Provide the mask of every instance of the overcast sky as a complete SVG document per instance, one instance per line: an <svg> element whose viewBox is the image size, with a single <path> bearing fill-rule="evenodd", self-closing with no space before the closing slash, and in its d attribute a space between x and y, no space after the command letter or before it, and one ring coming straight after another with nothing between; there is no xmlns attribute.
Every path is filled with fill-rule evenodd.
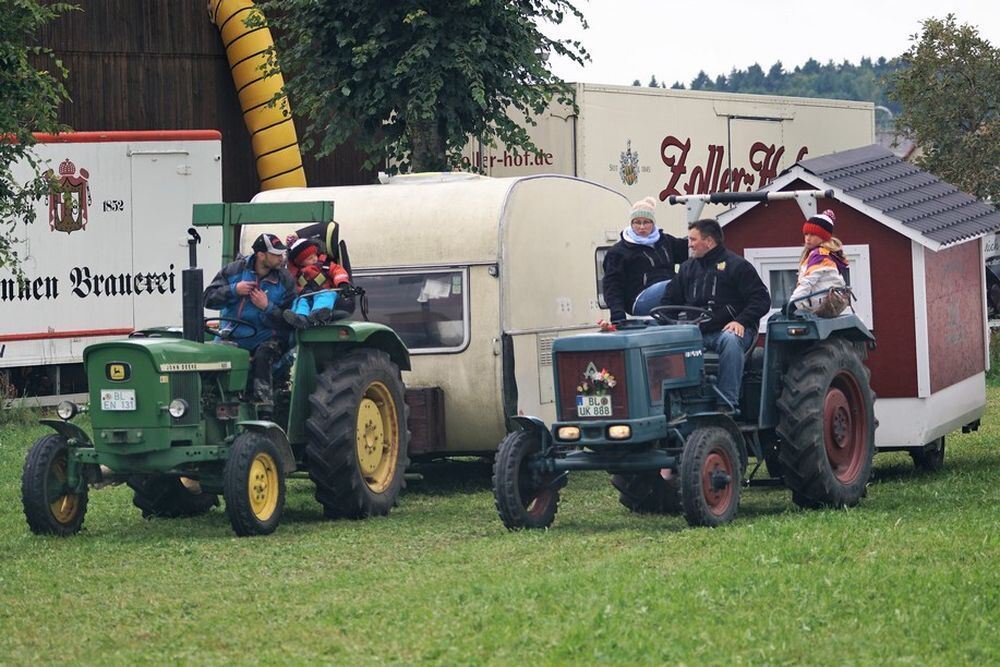
<svg viewBox="0 0 1000 667"><path fill-rule="evenodd" d="M581 40L593 59L582 69L568 61L552 58L553 72L568 81L628 85L638 78L645 86L652 74L669 85L678 80L688 84L703 69L711 78L758 63L765 71L779 59L788 72L811 57L821 62L848 60L857 64L862 56L891 58L904 52L910 44L910 36L920 31L920 20L955 13L959 22L977 26L981 36L1000 47L1000 0L725 0L700 0L696 2L665 0L576 0L575 4L584 13L590 28L582 31L577 21L546 33Z"/></svg>

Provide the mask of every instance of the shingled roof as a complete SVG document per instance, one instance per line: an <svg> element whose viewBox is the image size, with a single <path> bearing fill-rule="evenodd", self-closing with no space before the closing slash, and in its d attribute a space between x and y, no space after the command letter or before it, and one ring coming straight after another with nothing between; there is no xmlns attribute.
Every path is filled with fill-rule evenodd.
<svg viewBox="0 0 1000 667"><path fill-rule="evenodd" d="M876 144L801 161L781 173L790 177L806 172L821 180L824 187L833 188L842 202L851 205L853 199L874 210L941 247L980 237L1000 230L1000 212L929 173L903 161L885 148Z"/></svg>

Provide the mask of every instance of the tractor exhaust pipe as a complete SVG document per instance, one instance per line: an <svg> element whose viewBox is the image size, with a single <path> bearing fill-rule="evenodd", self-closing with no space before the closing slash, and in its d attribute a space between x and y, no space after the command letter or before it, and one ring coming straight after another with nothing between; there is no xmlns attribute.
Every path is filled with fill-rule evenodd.
<svg viewBox="0 0 1000 667"><path fill-rule="evenodd" d="M189 236L188 243L190 267L182 270L182 302L183 324L183 339L199 342L204 342L203 271L197 267L197 256L196 245L201 242L201 238L196 229L192 227L188 229Z"/></svg>

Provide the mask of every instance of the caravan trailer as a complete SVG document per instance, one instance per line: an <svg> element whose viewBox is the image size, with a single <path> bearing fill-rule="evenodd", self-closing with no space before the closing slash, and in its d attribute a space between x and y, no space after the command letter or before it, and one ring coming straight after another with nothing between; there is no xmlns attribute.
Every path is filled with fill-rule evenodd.
<svg viewBox="0 0 1000 667"><path fill-rule="evenodd" d="M332 201L341 239L347 242L355 283L366 289L370 319L393 327L410 349L412 370L403 374L411 407L412 456L434 456L493 451L505 434L507 417L521 413L555 419L550 344L557 337L595 328L596 320L607 316L600 293L600 266L605 250L613 245L630 209L628 199L607 187L571 177L550 175L498 179L458 173L397 177L382 185L280 189L257 194L253 202ZM243 252L264 228L260 226L243 226L240 244ZM274 226L266 230L283 236L296 230Z"/></svg>

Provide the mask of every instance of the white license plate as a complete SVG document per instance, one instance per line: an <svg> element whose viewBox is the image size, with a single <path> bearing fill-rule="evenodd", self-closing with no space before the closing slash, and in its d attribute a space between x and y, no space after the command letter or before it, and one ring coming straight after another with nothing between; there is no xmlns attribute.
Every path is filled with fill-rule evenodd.
<svg viewBox="0 0 1000 667"><path fill-rule="evenodd" d="M105 411L132 411L136 409L136 395L135 390L127 389L101 389L101 409Z"/></svg>
<svg viewBox="0 0 1000 667"><path fill-rule="evenodd" d="M610 417L612 414L611 396L595 396L577 395L577 415L580 417Z"/></svg>

